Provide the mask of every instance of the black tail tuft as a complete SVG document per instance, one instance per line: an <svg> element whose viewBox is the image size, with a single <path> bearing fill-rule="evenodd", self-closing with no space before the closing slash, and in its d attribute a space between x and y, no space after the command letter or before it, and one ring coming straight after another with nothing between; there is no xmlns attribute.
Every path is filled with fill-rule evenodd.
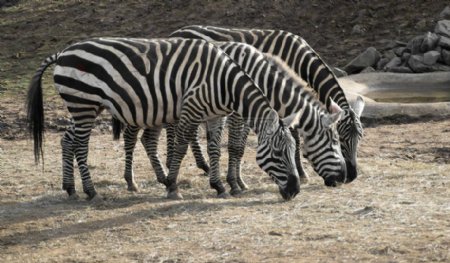
<svg viewBox="0 0 450 263"><path fill-rule="evenodd" d="M34 150L35 162L38 163L43 152L42 144L43 140L44 122L43 99L42 89L41 82L42 73L37 73L33 78L29 86L27 98L27 112L28 132L32 137L34 141Z"/></svg>
<svg viewBox="0 0 450 263"><path fill-rule="evenodd" d="M113 140L119 140L122 128L122 123L117 119L113 117L112 120L112 126L113 136Z"/></svg>

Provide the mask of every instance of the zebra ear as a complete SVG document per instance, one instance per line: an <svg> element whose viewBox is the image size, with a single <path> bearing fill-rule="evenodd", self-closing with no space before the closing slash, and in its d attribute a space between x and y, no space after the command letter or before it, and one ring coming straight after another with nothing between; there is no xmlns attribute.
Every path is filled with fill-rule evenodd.
<svg viewBox="0 0 450 263"><path fill-rule="evenodd" d="M298 113L294 113L282 119L283 123L285 126L286 127L290 127L294 125L296 122Z"/></svg>
<svg viewBox="0 0 450 263"><path fill-rule="evenodd" d="M331 128L332 125L338 122L341 118L343 114L343 113L342 109L341 111L335 113L322 115L321 120L323 126L328 129Z"/></svg>
<svg viewBox="0 0 450 263"><path fill-rule="evenodd" d="M360 117L363 111L365 104L364 99L360 96L358 96L355 103L354 107L354 111L357 116Z"/></svg>
<svg viewBox="0 0 450 263"><path fill-rule="evenodd" d="M333 113L337 113L342 111L341 107L337 104L335 103L333 99L330 99L331 102L329 107L328 108L328 112Z"/></svg>

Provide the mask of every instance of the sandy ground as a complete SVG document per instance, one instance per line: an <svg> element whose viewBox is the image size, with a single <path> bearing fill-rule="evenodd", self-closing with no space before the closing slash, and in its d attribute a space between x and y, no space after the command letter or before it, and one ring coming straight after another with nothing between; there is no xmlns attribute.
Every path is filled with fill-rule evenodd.
<svg viewBox="0 0 450 263"><path fill-rule="evenodd" d="M95 203L83 200L69 200L61 188L60 133L47 133L45 144L45 166L35 166L32 154L32 142L25 139L8 140L0 139L0 262L7 262L146 262L331 262L448 262L450 258L450 119L397 125L382 125L365 129L365 137L360 149L360 177L352 183L338 188L326 188L319 177L307 166L312 182L302 187L301 194L289 202L282 201L273 182L255 164L255 137L250 138L243 171L251 189L239 198L217 199L199 170L194 165L191 153L184 159L180 184L185 199L181 201L169 201L165 199L164 188L158 184L141 145L136 150L135 174L141 191L137 193L128 193L122 175L124 155L121 142L112 142L111 135L96 131L91 139L89 162L94 182L102 199ZM224 147L222 168L226 167L227 152ZM77 186L80 193L80 180L77 173ZM164 152L164 137L160 151Z"/></svg>

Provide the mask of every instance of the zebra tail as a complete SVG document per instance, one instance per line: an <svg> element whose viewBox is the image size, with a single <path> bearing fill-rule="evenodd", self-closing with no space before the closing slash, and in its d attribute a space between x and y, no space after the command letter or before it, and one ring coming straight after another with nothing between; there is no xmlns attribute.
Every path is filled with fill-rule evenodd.
<svg viewBox="0 0 450 263"><path fill-rule="evenodd" d="M43 98L41 80L44 72L48 66L55 63L58 57L59 53L56 53L46 58L34 75L30 83L28 92L27 97L27 115L28 131L34 142L34 150L35 162L39 164L40 158L43 154L42 141L43 143L44 121Z"/></svg>
<svg viewBox="0 0 450 263"><path fill-rule="evenodd" d="M122 123L116 118L113 117L112 120L112 124L113 140L119 140L121 132L122 127Z"/></svg>

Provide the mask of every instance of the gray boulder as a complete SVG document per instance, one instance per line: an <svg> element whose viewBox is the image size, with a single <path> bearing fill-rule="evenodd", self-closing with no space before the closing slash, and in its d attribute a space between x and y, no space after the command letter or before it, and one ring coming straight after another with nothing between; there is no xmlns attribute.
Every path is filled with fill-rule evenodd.
<svg viewBox="0 0 450 263"><path fill-rule="evenodd" d="M419 73L425 72L429 72L433 71L431 67L431 66L425 64L424 61L423 55L411 55L411 56L408 61L408 65L414 72Z"/></svg>
<svg viewBox="0 0 450 263"><path fill-rule="evenodd" d="M440 13L439 18L442 19L450 19L450 6L446 6L442 12Z"/></svg>
<svg viewBox="0 0 450 263"><path fill-rule="evenodd" d="M438 51L432 50L433 51L429 51L425 53L424 52L423 59L423 63L427 65L432 65L436 63L441 56L441 55Z"/></svg>
<svg viewBox="0 0 450 263"><path fill-rule="evenodd" d="M421 53L421 49L422 43L425 37L424 35L420 35L422 36L417 36L410 40L407 45L406 48L406 50L410 52L412 54L417 54Z"/></svg>
<svg viewBox="0 0 450 263"><path fill-rule="evenodd" d="M448 50L443 49L441 53L441 59L443 63L450 66L450 51Z"/></svg>
<svg viewBox="0 0 450 263"><path fill-rule="evenodd" d="M405 66L399 66L397 67L393 67L388 70L389 72L400 73L413 73L413 72L409 67Z"/></svg>
<svg viewBox="0 0 450 263"><path fill-rule="evenodd" d="M357 73L364 69L368 67L372 67L376 65L380 58L380 53L373 47L369 47L362 53L354 59L344 67L344 70L349 74Z"/></svg>
<svg viewBox="0 0 450 263"><path fill-rule="evenodd" d="M404 52L402 55L401 60L405 62L407 62L409 59L411 55L412 54L408 52Z"/></svg>
<svg viewBox="0 0 450 263"><path fill-rule="evenodd" d="M438 42L438 45L442 47L444 49L450 49L450 37L441 36Z"/></svg>
<svg viewBox="0 0 450 263"><path fill-rule="evenodd" d="M391 68L397 67L401 65L402 63L402 62L401 58L397 57L392 58L387 64L386 64L384 68L388 71L390 71Z"/></svg>
<svg viewBox="0 0 450 263"><path fill-rule="evenodd" d="M387 58L382 58L377 62L376 69L379 70L384 70L385 67L390 60Z"/></svg>
<svg viewBox="0 0 450 263"><path fill-rule="evenodd" d="M436 47L439 40L439 36L438 35L434 33L433 33L430 32L426 33L420 47L421 52L426 52L430 50L432 50Z"/></svg>
<svg viewBox="0 0 450 263"><path fill-rule="evenodd" d="M441 20L439 21L438 21L435 27L435 33L443 36L450 37L450 20Z"/></svg>
<svg viewBox="0 0 450 263"><path fill-rule="evenodd" d="M394 51L392 50L388 50L383 53L383 57L388 58L390 60L396 57L396 55Z"/></svg>
<svg viewBox="0 0 450 263"><path fill-rule="evenodd" d="M345 71L341 69L336 67L332 67L332 70L336 77L341 77L346 76L348 75L346 71L345 73Z"/></svg>
<svg viewBox="0 0 450 263"><path fill-rule="evenodd" d="M436 64L431 66L431 70L434 71L450 71L450 66L449 66L442 64L438 63Z"/></svg>
<svg viewBox="0 0 450 263"><path fill-rule="evenodd" d="M369 73L377 71L372 67L367 67L360 72L361 73Z"/></svg>
<svg viewBox="0 0 450 263"><path fill-rule="evenodd" d="M395 48L394 51L395 54L400 57L406 49L406 47L397 47L399 48Z"/></svg>

